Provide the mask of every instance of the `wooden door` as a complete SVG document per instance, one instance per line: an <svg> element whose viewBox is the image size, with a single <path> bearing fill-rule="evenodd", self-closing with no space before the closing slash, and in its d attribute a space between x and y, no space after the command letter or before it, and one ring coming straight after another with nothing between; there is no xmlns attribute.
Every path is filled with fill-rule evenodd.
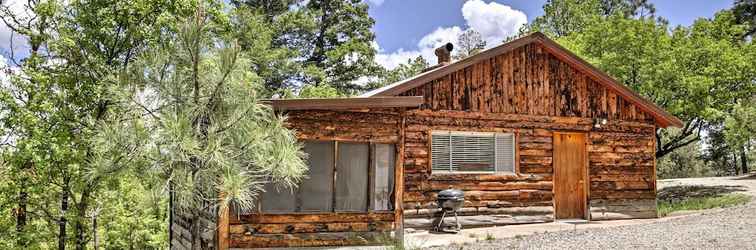
<svg viewBox="0 0 756 250"><path fill-rule="evenodd" d="M587 158L585 134L581 133L554 133L553 148L554 188L555 215L557 219L586 218L586 210Z"/></svg>

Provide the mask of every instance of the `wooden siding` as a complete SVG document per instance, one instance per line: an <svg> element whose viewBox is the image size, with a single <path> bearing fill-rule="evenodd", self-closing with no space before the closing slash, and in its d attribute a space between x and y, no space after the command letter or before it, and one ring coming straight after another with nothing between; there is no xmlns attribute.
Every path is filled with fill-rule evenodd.
<svg viewBox="0 0 756 250"><path fill-rule="evenodd" d="M509 52L486 59L400 94L404 96L424 96L426 108L434 110L452 110L481 112L570 117L605 118L612 120L653 121L653 117L637 108L635 104L631 103L595 80L545 50L543 46L537 43L531 43L515 49Z"/></svg>
<svg viewBox="0 0 756 250"><path fill-rule="evenodd" d="M393 228L394 212L383 212L381 213L330 213L308 214L287 214L283 215L271 214L260 215L254 214L241 216L237 219L231 218L229 231L231 248L287 247L305 247L351 245L365 245L374 244L378 238L385 237Z"/></svg>
<svg viewBox="0 0 756 250"><path fill-rule="evenodd" d="M655 202L655 175L653 171L654 153L653 142L655 127L651 122L625 121L614 120L598 129L594 128L591 118L521 115L455 111L435 111L426 109L409 111L407 117L404 170L405 176L405 192L403 199L406 218L428 218L437 216L438 211L435 199L438 191L451 187L464 190L466 197L465 207L461 211L462 216L479 216L478 220L490 220L488 224L503 224L522 223L522 219L502 220L487 215L504 215L523 218L534 222L553 220L553 131L573 131L586 133L589 162L589 197L593 219L608 219L620 216L654 217L655 206L636 207L631 204ZM434 130L497 132L511 132L516 134L518 143L517 153L518 175L487 174L432 174L430 166L429 133ZM487 223L478 222L481 226Z"/></svg>
<svg viewBox="0 0 756 250"><path fill-rule="evenodd" d="M376 244L376 240L386 238L395 228L394 221L402 218L394 211L386 212L359 212L339 213L335 212L286 214L267 214L257 213L232 216L229 222L230 248L289 247L302 247ZM401 120L397 109L368 109L341 111L309 110L287 111L288 127L295 130L299 140L316 140L362 142L397 144L397 150L400 150ZM397 163L402 160L397 157Z"/></svg>

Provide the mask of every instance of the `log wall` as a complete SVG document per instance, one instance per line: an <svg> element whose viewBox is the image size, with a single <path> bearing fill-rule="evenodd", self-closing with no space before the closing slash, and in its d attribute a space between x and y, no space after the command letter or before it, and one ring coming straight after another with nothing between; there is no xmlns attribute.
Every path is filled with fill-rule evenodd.
<svg viewBox="0 0 756 250"><path fill-rule="evenodd" d="M382 212L346 213L327 212L321 213L274 214L255 213L232 216L229 222L230 248L337 246L344 245L369 245L390 239L391 234L394 230L397 215L394 211ZM305 111L287 111L288 127L295 130L300 140L318 140L383 143L396 144L399 149L401 125L399 111L391 109L380 109L376 110L320 111L315 110Z"/></svg>
<svg viewBox="0 0 756 250"><path fill-rule="evenodd" d="M641 218L656 216L655 137L655 125L653 117L587 75L549 53L539 44L533 43L480 62L402 93L406 96L424 96L423 108L405 111L389 109L326 111L288 111L290 128L297 130L297 137L303 140L329 140L396 144L398 149L396 183L400 188L396 190L398 206L394 212L291 214L245 214L232 217L229 223L230 248L356 245L370 244L402 226L427 227L439 213L435 201L437 191L451 187L465 190L466 201L461 213L464 226L477 226L548 221L553 220L553 132L558 131L585 132L587 137L589 183L588 200L592 219ZM510 132L516 135L516 174L435 174L431 172L429 135L432 130L495 132ZM608 119L608 124L594 129L595 118Z"/></svg>
<svg viewBox="0 0 756 250"><path fill-rule="evenodd" d="M534 221L553 220L553 195L552 137L554 131L582 131L588 135L589 175L590 181L589 200L591 216L596 219L656 217L654 118L594 79L554 56L539 44L532 43L461 69L404 92L404 96L425 96L423 109L410 111L407 115L406 139L404 208L406 217L428 219L437 215L435 196L437 192L451 186L465 191L467 200L462 215L479 216L469 221L488 221L480 224L508 224L524 221L518 217ZM517 175L471 174L432 174L430 168L430 147L428 137L431 130L498 132L513 132L517 139ZM594 118L606 119L608 124L599 129L593 128ZM508 219L490 215L506 215Z"/></svg>
<svg viewBox="0 0 756 250"><path fill-rule="evenodd" d="M438 191L451 187L464 190L466 197L465 207L461 211L463 216L478 216L473 225L488 225L548 221L553 220L553 168L552 155L554 131L566 131L585 132L588 138L589 176L590 185L589 196L592 219L598 219L654 217L656 213L655 202L654 137L655 125L644 122L613 120L599 129L593 128L593 120L589 118L537 116L453 111L416 110L408 112L405 143L405 193L403 197L405 216L427 222L438 215L435 200ZM517 146L516 153L517 175L483 174L433 174L430 167L429 136L432 130L495 132L510 132L516 135ZM415 220L410 223L413 227L428 226ZM504 219L496 215L507 215Z"/></svg>

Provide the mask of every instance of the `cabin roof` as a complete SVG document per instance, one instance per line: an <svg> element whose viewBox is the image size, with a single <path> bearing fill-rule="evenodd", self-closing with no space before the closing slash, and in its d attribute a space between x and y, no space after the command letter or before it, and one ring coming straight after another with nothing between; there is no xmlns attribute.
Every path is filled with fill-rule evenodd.
<svg viewBox="0 0 756 250"><path fill-rule="evenodd" d="M539 32L536 32L531 34L489 49L483 51L477 54L458 61L453 62L422 73L408 79L396 82L368 92L360 96L362 98L373 98L399 95L404 92L454 72L472 65L478 62L516 49L532 43L537 43L541 45L549 52L564 62L569 64L627 100L636 105L642 110L652 115L659 126L664 127L673 126L682 128L683 122L654 103L642 97L626 86L600 70Z"/></svg>
<svg viewBox="0 0 756 250"><path fill-rule="evenodd" d="M350 109L375 108L416 108L423 104L423 96L383 96L381 97L373 97L335 98L300 99L281 99L263 100L263 103L271 105L274 109L281 110L327 110Z"/></svg>

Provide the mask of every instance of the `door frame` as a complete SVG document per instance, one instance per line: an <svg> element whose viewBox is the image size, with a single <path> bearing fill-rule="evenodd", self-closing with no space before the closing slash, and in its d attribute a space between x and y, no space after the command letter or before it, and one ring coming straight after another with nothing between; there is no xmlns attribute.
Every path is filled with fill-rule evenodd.
<svg viewBox="0 0 756 250"><path fill-rule="evenodd" d="M589 221L590 221L590 205L589 201L590 193L589 164L589 154L588 149L590 132L588 131L583 132L569 131L552 131L552 166L554 175L553 179L552 179L554 183L553 187L556 187L556 167L554 159L554 155L556 150L555 137L562 134L578 134L583 135L584 142L583 143L583 147L585 151L585 155L583 164L583 195L582 199L584 203L583 212L583 219ZM556 198L559 194L552 187L553 196L554 196L553 200L554 212L553 211L554 221L562 220L557 217L557 207Z"/></svg>

